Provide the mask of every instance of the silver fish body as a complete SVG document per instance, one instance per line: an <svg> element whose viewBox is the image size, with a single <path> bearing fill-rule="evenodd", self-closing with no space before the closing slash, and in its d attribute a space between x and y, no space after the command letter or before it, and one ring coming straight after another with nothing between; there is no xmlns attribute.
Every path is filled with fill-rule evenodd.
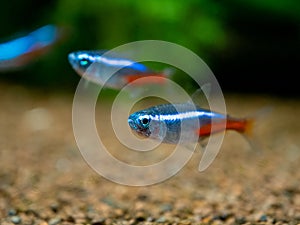
<svg viewBox="0 0 300 225"><path fill-rule="evenodd" d="M125 86L128 82L126 77L130 75L139 75L155 73L144 65L125 58L120 57L115 54L104 54L108 51L103 50L101 51L79 51L73 52L68 55L68 59L70 63L73 68L78 74L91 81L100 85L116 89L119 89Z"/></svg>
<svg viewBox="0 0 300 225"><path fill-rule="evenodd" d="M159 105L143 110L134 113L130 115L128 119L128 123L131 129L136 133L144 137L148 137L154 139L156 139L165 143L177 144L178 143L188 143L194 141L198 141L199 137L199 132L200 128L206 125L211 124L212 120L215 121L222 121L226 120L227 116L219 113L197 107L193 104L189 103L183 104L167 104Z"/></svg>

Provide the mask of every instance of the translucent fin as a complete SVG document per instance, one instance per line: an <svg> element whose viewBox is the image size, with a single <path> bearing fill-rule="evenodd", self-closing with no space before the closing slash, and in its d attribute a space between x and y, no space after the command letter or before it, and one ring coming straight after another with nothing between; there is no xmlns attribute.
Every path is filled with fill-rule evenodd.
<svg viewBox="0 0 300 225"><path fill-rule="evenodd" d="M230 128L237 131L241 133L245 138L248 142L251 147L254 151L255 154L259 154L264 149L260 137L263 136L260 129L260 126L263 126L266 122L267 117L271 111L272 107L264 107L264 108L255 113L253 116L250 116L245 119L241 119L240 125ZM210 136L208 140L209 140L206 146L201 146L205 149L200 161L198 169L201 172L208 168L209 166L214 160L217 156L220 150L222 142L221 138L225 137L219 134L221 133L217 133ZM254 152L252 151L251 155Z"/></svg>
<svg viewBox="0 0 300 225"><path fill-rule="evenodd" d="M252 149L259 151L263 149L262 144L260 137L261 135L259 131L261 126L265 123L266 119L267 116L271 113L272 109L272 107L268 106L266 107L265 107L260 110L253 115L246 118L246 123L245 128L243 133L242 133L245 138L248 142Z"/></svg>
<svg viewBox="0 0 300 225"><path fill-rule="evenodd" d="M204 142L205 146L203 144L202 146L202 147L204 150L203 154L200 161L198 169L201 173L202 172L208 168L213 162L217 156L220 150L223 138L223 135L220 135L220 133L218 133L211 136Z"/></svg>

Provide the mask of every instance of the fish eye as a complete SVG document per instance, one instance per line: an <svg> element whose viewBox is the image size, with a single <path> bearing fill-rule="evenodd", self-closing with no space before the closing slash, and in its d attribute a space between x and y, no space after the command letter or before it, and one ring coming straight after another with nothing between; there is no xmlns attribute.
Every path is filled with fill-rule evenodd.
<svg viewBox="0 0 300 225"><path fill-rule="evenodd" d="M80 59L79 62L80 66L84 67L88 67L91 63L92 62L88 59L84 58L82 59Z"/></svg>
<svg viewBox="0 0 300 225"><path fill-rule="evenodd" d="M149 125L150 120L149 116L144 116L140 118L140 121L143 126L146 127Z"/></svg>
<svg viewBox="0 0 300 225"><path fill-rule="evenodd" d="M147 118L143 118L142 121L143 124L148 124L149 120Z"/></svg>

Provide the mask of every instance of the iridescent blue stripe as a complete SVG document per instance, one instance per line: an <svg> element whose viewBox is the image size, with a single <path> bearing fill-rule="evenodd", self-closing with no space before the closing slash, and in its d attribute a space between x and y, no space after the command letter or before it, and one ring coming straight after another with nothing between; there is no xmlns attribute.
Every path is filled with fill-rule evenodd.
<svg viewBox="0 0 300 225"><path fill-rule="evenodd" d="M115 58L102 56L99 56L95 59L99 62L109 66L115 67L126 68L142 72L147 72L149 69L144 65L140 63L135 62L131 60L119 58Z"/></svg>

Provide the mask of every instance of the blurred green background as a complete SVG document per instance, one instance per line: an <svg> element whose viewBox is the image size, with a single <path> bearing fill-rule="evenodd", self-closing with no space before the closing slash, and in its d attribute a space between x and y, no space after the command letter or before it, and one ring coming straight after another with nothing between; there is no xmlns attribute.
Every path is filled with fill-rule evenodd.
<svg viewBox="0 0 300 225"><path fill-rule="evenodd" d="M30 0L23 1L17 0L10 0L1 2L0 17L0 42L4 42L17 35L51 23L69 27L69 34L66 40L53 48L49 53L21 70L12 72L0 72L0 82L13 82L27 86L52 90L59 90L74 91L80 78L71 67L67 59L68 53L75 50L92 49L109 49L125 43L138 40L155 39L174 42L190 49L200 56L213 71L224 91L233 92L240 92L263 93L288 96L300 95L298 80L299 73L300 19L300 1L286 0L231 0L227 1L207 0L188 0L184 1L168 0L145 0L141 1L127 0L50 0L46 1ZM189 81L185 80L186 76L181 76L182 82L188 86Z"/></svg>

